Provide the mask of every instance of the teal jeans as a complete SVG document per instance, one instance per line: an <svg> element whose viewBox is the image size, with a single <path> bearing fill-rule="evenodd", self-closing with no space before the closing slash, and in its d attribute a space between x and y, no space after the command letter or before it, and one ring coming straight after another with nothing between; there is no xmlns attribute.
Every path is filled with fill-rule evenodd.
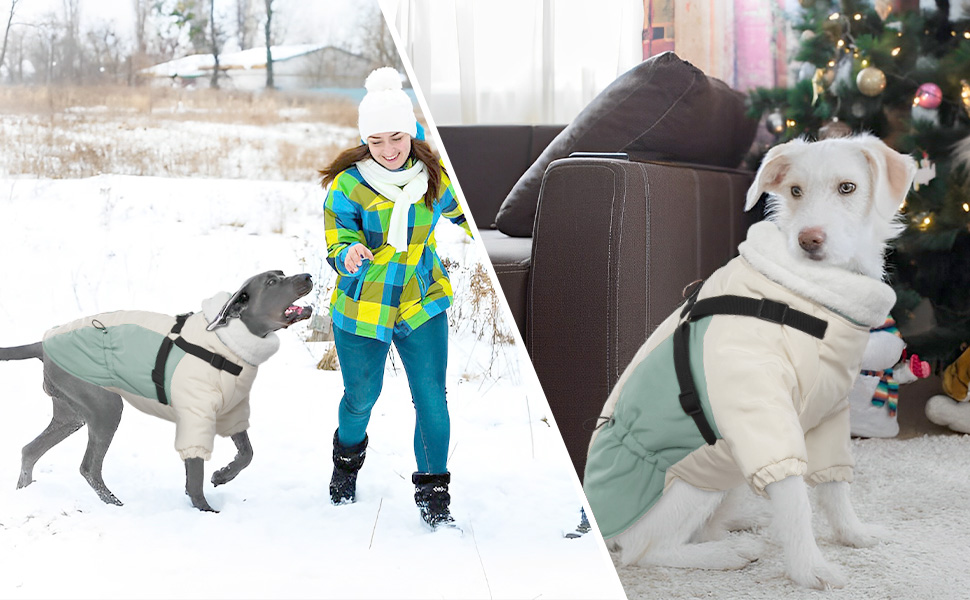
<svg viewBox="0 0 970 600"><path fill-rule="evenodd" d="M418 471L425 473L447 473L447 456L450 438L450 421L445 393L448 335L448 324L445 312L441 313L402 337L394 336L392 342L397 349L407 376L416 415L414 435L414 450ZM372 410L381 392L386 361L391 344L375 339L359 336L334 327L334 339L344 384L344 393L338 409L338 437L341 445L352 446L363 441Z"/></svg>

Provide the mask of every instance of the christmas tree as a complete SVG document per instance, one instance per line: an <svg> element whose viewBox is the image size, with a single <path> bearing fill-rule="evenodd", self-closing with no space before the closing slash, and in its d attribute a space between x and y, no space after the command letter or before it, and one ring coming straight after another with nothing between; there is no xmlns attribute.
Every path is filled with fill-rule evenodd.
<svg viewBox="0 0 970 600"><path fill-rule="evenodd" d="M942 367L954 361L970 339L970 137L970 20L950 20L950 2L937 0L935 10L920 11L916 2L877 0L872 4L858 0L800 0L802 7L792 22L800 41L794 58L799 80L790 88L756 89L750 93L750 116L762 118L777 144L799 136L815 139L864 132L875 134L893 148L916 158L920 167L914 187L900 211L907 227L888 256L888 273L898 299L893 315L905 333L917 310L932 309L931 325L906 336L910 350Z"/></svg>

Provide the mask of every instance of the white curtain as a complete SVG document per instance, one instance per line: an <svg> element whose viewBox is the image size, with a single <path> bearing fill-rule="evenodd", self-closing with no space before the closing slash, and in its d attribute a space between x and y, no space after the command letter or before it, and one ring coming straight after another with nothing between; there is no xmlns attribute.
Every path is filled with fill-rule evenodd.
<svg viewBox="0 0 970 600"><path fill-rule="evenodd" d="M387 22L396 30L436 124L567 123L616 77L642 60L643 0L511 0L379 0Z"/></svg>

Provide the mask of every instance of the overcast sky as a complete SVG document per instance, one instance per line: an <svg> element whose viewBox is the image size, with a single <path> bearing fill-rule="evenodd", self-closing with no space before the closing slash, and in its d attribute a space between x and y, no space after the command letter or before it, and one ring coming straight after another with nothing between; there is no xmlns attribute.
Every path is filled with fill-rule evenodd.
<svg viewBox="0 0 970 600"><path fill-rule="evenodd" d="M356 31L362 4L378 5L376 0L275 0L276 15L284 22L284 34L286 38L278 43L300 43L315 42L332 43L346 38L348 31ZM79 0L83 31L100 22L113 23L116 34L131 39L134 26L134 10L132 0ZM51 13L63 15L63 0L18 0L15 21L27 22ZM230 23L236 0L216 0L217 22L224 20L219 15L226 16ZM10 9L10 0L0 0L0 7L4 23ZM260 7L264 0L253 0Z"/></svg>

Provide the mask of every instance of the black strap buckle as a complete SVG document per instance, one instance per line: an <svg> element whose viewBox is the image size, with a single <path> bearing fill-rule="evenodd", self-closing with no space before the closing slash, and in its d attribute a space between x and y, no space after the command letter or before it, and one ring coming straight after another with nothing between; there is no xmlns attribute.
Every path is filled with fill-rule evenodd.
<svg viewBox="0 0 970 600"><path fill-rule="evenodd" d="M689 416L693 418L697 415L703 412L702 408L693 390L690 390L679 393L679 398L680 404L685 413Z"/></svg>
<svg viewBox="0 0 970 600"><path fill-rule="evenodd" d="M151 374L151 378L153 382L156 386L164 386L164 372L157 370L152 370Z"/></svg>
<svg viewBox="0 0 970 600"><path fill-rule="evenodd" d="M764 298L760 300L755 316L763 320L778 324L784 324L790 307L786 304Z"/></svg>
<svg viewBox="0 0 970 600"><path fill-rule="evenodd" d="M224 370L225 365L228 361L222 356L214 353L210 358L209 364L218 370Z"/></svg>

